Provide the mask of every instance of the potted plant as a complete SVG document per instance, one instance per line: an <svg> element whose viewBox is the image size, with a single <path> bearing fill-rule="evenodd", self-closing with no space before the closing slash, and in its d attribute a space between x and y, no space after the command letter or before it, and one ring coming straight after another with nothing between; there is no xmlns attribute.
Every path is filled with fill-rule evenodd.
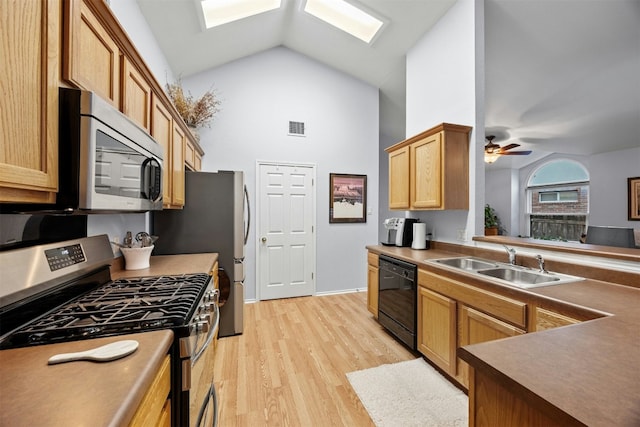
<svg viewBox="0 0 640 427"><path fill-rule="evenodd" d="M496 211L487 203L484 210L485 214L484 224L485 228L485 235L489 236L490 235L499 235L500 221Z"/></svg>
<svg viewBox="0 0 640 427"><path fill-rule="evenodd" d="M189 91L186 95L183 89L180 77L177 81L171 84L167 83L166 88L168 96L169 96L186 125L191 128L194 136L198 137L197 133L195 133L195 129L204 126L209 126L211 121L220 109L221 100L216 96L215 92L211 89L206 92L199 99L195 99Z"/></svg>

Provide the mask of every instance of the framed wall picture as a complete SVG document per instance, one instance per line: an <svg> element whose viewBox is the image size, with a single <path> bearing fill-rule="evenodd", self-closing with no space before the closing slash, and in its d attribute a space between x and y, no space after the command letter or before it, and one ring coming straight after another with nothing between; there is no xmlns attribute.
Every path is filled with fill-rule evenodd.
<svg viewBox="0 0 640 427"><path fill-rule="evenodd" d="M329 223L366 223L367 175L362 175L340 174L330 173L330 194Z"/></svg>
<svg viewBox="0 0 640 427"><path fill-rule="evenodd" d="M628 220L640 221L640 177L633 177L628 179Z"/></svg>

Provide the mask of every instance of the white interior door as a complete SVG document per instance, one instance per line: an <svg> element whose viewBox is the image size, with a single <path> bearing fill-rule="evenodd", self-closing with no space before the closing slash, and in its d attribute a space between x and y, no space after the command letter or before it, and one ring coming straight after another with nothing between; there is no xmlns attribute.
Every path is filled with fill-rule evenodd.
<svg viewBox="0 0 640 427"><path fill-rule="evenodd" d="M258 298L262 300L312 295L315 290L314 274L315 270L314 206L315 208L313 183L315 174L315 166L259 164L259 195L257 236L258 240Z"/></svg>

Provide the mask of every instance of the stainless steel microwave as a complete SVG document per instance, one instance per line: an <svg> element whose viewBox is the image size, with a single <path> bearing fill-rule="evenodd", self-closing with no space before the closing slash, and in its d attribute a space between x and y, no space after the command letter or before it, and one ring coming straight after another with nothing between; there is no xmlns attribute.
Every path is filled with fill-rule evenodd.
<svg viewBox="0 0 640 427"><path fill-rule="evenodd" d="M111 212L134 211L139 212L162 209L162 147L144 130L107 102L92 92L60 87L59 112L60 127L59 150L59 189L55 209L71 212L76 210L82 212Z"/></svg>

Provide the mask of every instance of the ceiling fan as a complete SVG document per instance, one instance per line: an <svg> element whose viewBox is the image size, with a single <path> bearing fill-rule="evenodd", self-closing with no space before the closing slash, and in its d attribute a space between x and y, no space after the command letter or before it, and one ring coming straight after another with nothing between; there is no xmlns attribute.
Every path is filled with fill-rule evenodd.
<svg viewBox="0 0 640 427"><path fill-rule="evenodd" d="M486 163L492 163L496 161L500 155L526 155L531 154L532 150L509 151L520 146L519 144L512 143L501 147L497 144L492 141L495 139L495 135L489 135L485 137L488 142L485 146L485 152L484 159Z"/></svg>

